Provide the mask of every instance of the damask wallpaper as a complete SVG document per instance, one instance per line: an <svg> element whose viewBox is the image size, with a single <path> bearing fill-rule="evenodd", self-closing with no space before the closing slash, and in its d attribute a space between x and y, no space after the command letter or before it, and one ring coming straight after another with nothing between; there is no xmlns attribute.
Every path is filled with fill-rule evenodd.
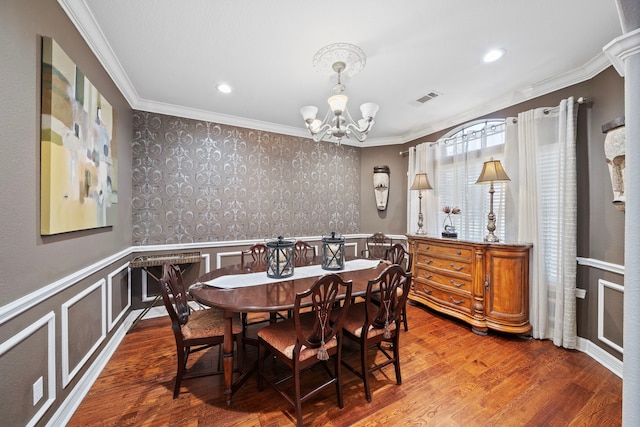
<svg viewBox="0 0 640 427"><path fill-rule="evenodd" d="M360 149L302 138L134 110L133 119L133 202L133 245L167 244L271 238L276 236L295 237L329 234L332 230L345 234L360 233Z"/></svg>

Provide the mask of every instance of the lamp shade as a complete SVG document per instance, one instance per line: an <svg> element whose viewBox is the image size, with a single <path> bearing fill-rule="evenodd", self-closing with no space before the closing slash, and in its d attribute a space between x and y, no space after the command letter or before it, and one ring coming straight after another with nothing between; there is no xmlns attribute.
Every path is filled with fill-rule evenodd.
<svg viewBox="0 0 640 427"><path fill-rule="evenodd" d="M426 173L419 173L415 175L414 181L410 189L411 190L421 190L432 189L432 186L430 184Z"/></svg>
<svg viewBox="0 0 640 427"><path fill-rule="evenodd" d="M363 118L375 118L376 115L379 108L378 104L372 103L363 103L360 108Z"/></svg>
<svg viewBox="0 0 640 427"><path fill-rule="evenodd" d="M300 111L305 121L311 121L315 119L318 111L318 108L314 106L305 106L300 109Z"/></svg>
<svg viewBox="0 0 640 427"><path fill-rule="evenodd" d="M481 173L476 182L477 183L487 183L501 181L510 181L510 179L503 168L500 160L494 160L492 157L491 160L484 162L483 168Z"/></svg>
<svg viewBox="0 0 640 427"><path fill-rule="evenodd" d="M328 103L331 109L334 114L341 114L346 109L346 105L348 100L348 96L339 94L331 96L328 100Z"/></svg>

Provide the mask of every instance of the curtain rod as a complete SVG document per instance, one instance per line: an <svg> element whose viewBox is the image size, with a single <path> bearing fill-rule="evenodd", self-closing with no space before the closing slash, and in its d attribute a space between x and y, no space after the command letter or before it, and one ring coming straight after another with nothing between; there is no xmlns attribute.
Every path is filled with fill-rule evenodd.
<svg viewBox="0 0 640 427"><path fill-rule="evenodd" d="M589 104L593 102L592 98L586 97L579 97L575 102L575 103L580 104ZM403 157L407 156L409 154L409 150L405 150L407 151L401 151L400 150L399 155ZM547 108L543 110L543 114L547 114L552 110L549 108ZM513 123L517 123L517 118L512 118Z"/></svg>
<svg viewBox="0 0 640 427"><path fill-rule="evenodd" d="M589 104L593 103L593 99L586 97L580 97L574 102L577 104ZM544 114L549 114L549 113L552 109L557 107L552 107L554 108L545 108L543 111ZM517 123L517 118L514 117L512 120L512 123Z"/></svg>

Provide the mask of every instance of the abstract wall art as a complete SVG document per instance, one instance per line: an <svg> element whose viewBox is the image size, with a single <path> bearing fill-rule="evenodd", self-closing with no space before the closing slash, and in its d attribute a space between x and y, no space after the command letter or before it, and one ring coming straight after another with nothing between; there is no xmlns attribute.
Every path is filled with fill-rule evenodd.
<svg viewBox="0 0 640 427"><path fill-rule="evenodd" d="M43 36L42 44L41 157L41 235L50 235L79 230L111 226L115 224L117 209L117 161L116 144L112 141L114 120L112 107L53 39Z"/></svg>

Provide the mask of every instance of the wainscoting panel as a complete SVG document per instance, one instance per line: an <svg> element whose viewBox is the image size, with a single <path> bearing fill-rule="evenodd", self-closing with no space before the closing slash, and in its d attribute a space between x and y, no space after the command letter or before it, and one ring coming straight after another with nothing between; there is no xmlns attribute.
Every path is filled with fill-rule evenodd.
<svg viewBox="0 0 640 427"><path fill-rule="evenodd" d="M623 310L624 286L601 279L598 279L598 339L623 354Z"/></svg>
<svg viewBox="0 0 640 427"><path fill-rule="evenodd" d="M61 305L61 319L62 385L66 387L104 340L106 336L106 280L103 278Z"/></svg>
<svg viewBox="0 0 640 427"><path fill-rule="evenodd" d="M110 332L126 313L131 305L131 276L128 262L108 275L107 280L107 307L108 331Z"/></svg>
<svg viewBox="0 0 640 427"><path fill-rule="evenodd" d="M31 426L36 424L56 399L55 326L55 316L54 312L50 312L22 330L0 345L0 397L0 412L2 419L0 425L4 425L4 421L14 419L27 420L26 425Z"/></svg>

